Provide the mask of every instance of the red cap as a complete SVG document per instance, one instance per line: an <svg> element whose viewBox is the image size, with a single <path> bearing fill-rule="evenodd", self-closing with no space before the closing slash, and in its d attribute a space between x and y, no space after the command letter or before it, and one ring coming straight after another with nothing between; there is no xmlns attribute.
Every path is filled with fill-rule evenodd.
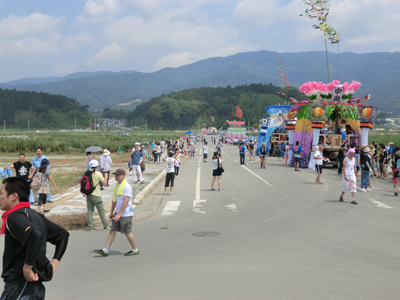
<svg viewBox="0 0 400 300"><path fill-rule="evenodd" d="M126 171L122 169L118 169L112 174L121 175L126 175Z"/></svg>

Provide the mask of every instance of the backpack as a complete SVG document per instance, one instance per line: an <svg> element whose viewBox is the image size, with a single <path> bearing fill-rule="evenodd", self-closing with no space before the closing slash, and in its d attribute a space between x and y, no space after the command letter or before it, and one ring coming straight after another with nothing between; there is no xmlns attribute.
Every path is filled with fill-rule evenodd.
<svg viewBox="0 0 400 300"><path fill-rule="evenodd" d="M81 185L80 192L86 195L88 195L92 194L94 190L95 190L97 185L95 187L93 184L92 176L94 171L89 170L85 172L81 179Z"/></svg>
<svg viewBox="0 0 400 300"><path fill-rule="evenodd" d="M42 173L37 173L33 176L30 186L32 190L39 190L39 189L41 186Z"/></svg>

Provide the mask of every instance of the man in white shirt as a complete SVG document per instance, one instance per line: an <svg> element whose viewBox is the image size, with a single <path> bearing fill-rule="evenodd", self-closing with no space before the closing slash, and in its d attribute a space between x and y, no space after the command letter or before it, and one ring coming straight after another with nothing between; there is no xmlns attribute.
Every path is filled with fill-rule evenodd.
<svg viewBox="0 0 400 300"><path fill-rule="evenodd" d="M317 175L315 183L320 184L324 184L319 180L321 179L322 171L323 160L329 160L327 159L329 158L323 157L323 145L319 145L319 150L316 151L314 155L315 164L316 172L317 170Z"/></svg>
<svg viewBox="0 0 400 300"><path fill-rule="evenodd" d="M203 147L203 162L207 162L207 158L208 152L209 147L207 142L206 141Z"/></svg>
<svg viewBox="0 0 400 300"><path fill-rule="evenodd" d="M118 184L114 187L112 205L110 215L110 219L112 219L112 224L105 248L94 250L94 252L102 255L103 256L108 256L109 249L118 231L125 234L132 248L132 249L125 254L125 256L139 255L139 251L136 247L135 239L131 231L133 214L134 214L132 205L133 197L133 191L131 186L125 179L126 172L122 169L118 169L113 173Z"/></svg>

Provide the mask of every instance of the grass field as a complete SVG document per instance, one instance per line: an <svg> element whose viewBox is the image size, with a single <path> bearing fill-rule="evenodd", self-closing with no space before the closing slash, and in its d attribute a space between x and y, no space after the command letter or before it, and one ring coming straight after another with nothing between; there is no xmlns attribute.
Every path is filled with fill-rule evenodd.
<svg viewBox="0 0 400 300"><path fill-rule="evenodd" d="M154 139L157 141L169 139L175 139L185 134L181 131L132 131L130 137L116 132L55 132L51 133L47 132L29 132L21 130L17 131L13 131L0 133L0 156L7 156L6 153L13 153L22 152L26 153L35 151L37 147L42 147L45 153L50 154L83 153L85 148L95 145L113 152L117 152L119 147L126 149L130 149L134 146L135 142L142 142L146 144L150 143ZM23 135L29 137L25 139L21 138L10 138L5 136L12 136L15 135L19 136Z"/></svg>

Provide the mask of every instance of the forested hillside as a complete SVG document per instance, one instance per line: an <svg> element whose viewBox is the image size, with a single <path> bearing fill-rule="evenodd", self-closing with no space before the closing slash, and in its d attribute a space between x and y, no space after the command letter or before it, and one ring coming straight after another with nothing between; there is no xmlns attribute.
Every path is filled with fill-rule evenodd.
<svg viewBox="0 0 400 300"><path fill-rule="evenodd" d="M0 89L0 122L6 121L7 127L23 127L27 128L28 124L28 119L31 128L53 129L58 128L74 128L76 119L77 126L88 126L91 116L88 112L88 105L81 105L76 100L60 95L54 95L42 92L18 91L14 90Z"/></svg>
<svg viewBox="0 0 400 300"><path fill-rule="evenodd" d="M183 129L192 128L198 128L200 122L200 127L207 126L221 127L226 120L238 119L235 115L235 107L239 106L243 112L242 120L250 121L251 125L258 126L260 118L266 114L265 108L270 105L274 105L278 103L285 104L286 98L277 94L281 89L271 84L251 84L249 85L241 85L236 87L216 88L212 88L204 87L196 89L190 89L153 98L149 101L138 106L127 116L128 120L138 120L138 124L143 124L143 121L147 119L148 128L157 128L172 129L179 128ZM293 89L287 94L297 99L304 99L304 96L297 89Z"/></svg>
<svg viewBox="0 0 400 300"><path fill-rule="evenodd" d="M114 108L133 109L137 105L159 95L193 88L208 87L223 87L257 83L279 83L275 79L277 72L276 52L268 51L239 53L228 57L214 57L176 68L167 68L151 73L133 72L129 71L109 74L89 74L83 73L81 78L77 73L56 82L45 82L37 80L21 80L8 83L0 84L2 88L15 88L19 90L43 91L48 93L65 95L78 100L82 104L88 104L93 111L100 111L107 107ZM337 72L337 54L329 52L330 72L330 80L337 79L343 82L359 81L363 84L354 97L362 97L371 93L370 104L379 106L382 111L393 111L400 115L400 109L397 105L399 93L397 79L400 75L400 52L356 54L345 52L340 54L339 72ZM288 65L287 70L288 80L297 87L308 81L327 82L326 52L322 51L315 52L287 53L280 53L279 57ZM131 103L120 107L121 103ZM32 84L39 81L41 84Z"/></svg>

